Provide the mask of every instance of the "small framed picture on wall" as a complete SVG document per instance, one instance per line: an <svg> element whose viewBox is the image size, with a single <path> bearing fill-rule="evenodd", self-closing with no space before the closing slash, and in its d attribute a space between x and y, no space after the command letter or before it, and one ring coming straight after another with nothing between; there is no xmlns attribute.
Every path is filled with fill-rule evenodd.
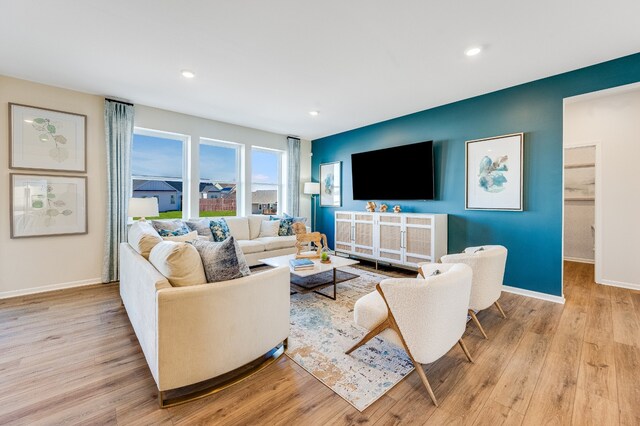
<svg viewBox="0 0 640 426"><path fill-rule="evenodd" d="M30 169L86 173L86 115L10 103L10 116L9 167L15 169Z"/></svg>
<svg viewBox="0 0 640 426"><path fill-rule="evenodd" d="M79 234L87 234L87 178L83 176L73 176L25 174L11 173L10 178L11 238L19 238Z"/></svg>
<svg viewBox="0 0 640 426"><path fill-rule="evenodd" d="M341 207L341 163L339 160L338 162L326 163L320 165L320 205L323 207Z"/></svg>
<svg viewBox="0 0 640 426"><path fill-rule="evenodd" d="M516 133L495 137L466 141L465 148L466 172L465 210L492 210L523 211L523 161L524 133Z"/></svg>

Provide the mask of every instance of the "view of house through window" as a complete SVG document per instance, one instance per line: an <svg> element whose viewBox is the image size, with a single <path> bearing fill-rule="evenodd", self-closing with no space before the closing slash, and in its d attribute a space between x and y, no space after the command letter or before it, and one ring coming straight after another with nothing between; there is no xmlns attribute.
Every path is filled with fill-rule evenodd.
<svg viewBox="0 0 640 426"><path fill-rule="evenodd" d="M256 147L252 148L251 204L251 214L277 214L278 210L278 205L282 196L282 154L280 151L268 150Z"/></svg>
<svg viewBox="0 0 640 426"><path fill-rule="evenodd" d="M184 159L184 145L187 138L181 136L136 129L133 137L131 163L132 177L132 198L144 198L155 197L158 201L158 206L161 218L182 218L183 203Z"/></svg>
<svg viewBox="0 0 640 426"><path fill-rule="evenodd" d="M199 184L199 217L220 216L233 216L237 214L238 186L240 171L240 147L235 144L204 139L200 140L199 162L200 175Z"/></svg>

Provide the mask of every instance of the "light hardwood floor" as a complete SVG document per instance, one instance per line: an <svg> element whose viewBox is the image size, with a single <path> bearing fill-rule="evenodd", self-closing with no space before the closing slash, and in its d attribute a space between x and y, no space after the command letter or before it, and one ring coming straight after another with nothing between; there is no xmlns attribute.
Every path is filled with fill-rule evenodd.
<svg viewBox="0 0 640 426"><path fill-rule="evenodd" d="M490 340L484 340L471 324L464 338L476 362L470 365L456 345L448 355L428 367L427 374L441 406L435 409L416 374L412 374L361 414L285 356L250 379L213 396L192 403L163 410L157 406L155 385L120 301L116 285L63 291L0 301L0 424L268 424L311 425L368 423L381 425L398 424L540 425L545 424L640 425L640 292L595 285L591 265L567 263L565 269L566 306L505 293L500 300L509 318L503 321L495 308L478 314ZM398 277L402 272L390 271Z"/></svg>

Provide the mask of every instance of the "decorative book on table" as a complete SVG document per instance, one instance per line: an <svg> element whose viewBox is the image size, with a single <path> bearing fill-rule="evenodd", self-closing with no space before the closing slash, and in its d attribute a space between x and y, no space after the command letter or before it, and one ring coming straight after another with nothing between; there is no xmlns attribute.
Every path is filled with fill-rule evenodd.
<svg viewBox="0 0 640 426"><path fill-rule="evenodd" d="M314 268L314 264L311 260L304 258L300 258L302 259L291 259L290 262L291 267L295 270L313 269Z"/></svg>

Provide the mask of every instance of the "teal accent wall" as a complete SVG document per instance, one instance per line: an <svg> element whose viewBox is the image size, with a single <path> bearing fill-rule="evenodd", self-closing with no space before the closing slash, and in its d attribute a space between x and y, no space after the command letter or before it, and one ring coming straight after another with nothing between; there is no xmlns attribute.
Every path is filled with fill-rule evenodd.
<svg viewBox="0 0 640 426"><path fill-rule="evenodd" d="M333 247L335 210L364 210L365 202L352 200L350 154L358 152L429 140L434 140L435 184L435 201L410 201L376 200L391 205L400 204L405 212L449 213L448 253L461 252L465 247L483 244L503 244L509 251L504 283L511 286L558 296L562 295L562 172L563 98L640 81L640 53L618 59L390 120L312 141L312 159L313 181L319 181L319 164L342 160L343 195L341 208L317 207L318 230L327 234L330 246ZM517 132L525 132L524 165L524 212L465 211L465 141ZM371 184L375 185L376 179L394 179L382 170L371 170Z"/></svg>

